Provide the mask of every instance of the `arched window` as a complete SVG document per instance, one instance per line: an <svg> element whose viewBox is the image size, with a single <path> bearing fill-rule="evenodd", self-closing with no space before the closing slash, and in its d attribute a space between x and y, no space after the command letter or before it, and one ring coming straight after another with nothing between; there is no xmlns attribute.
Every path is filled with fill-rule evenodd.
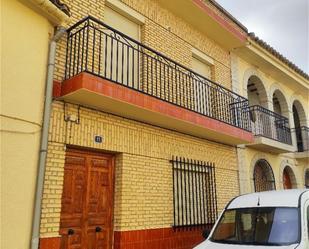
<svg viewBox="0 0 309 249"><path fill-rule="evenodd" d="M288 189L297 188L296 178L295 175L292 170L289 166L286 166L283 171L283 187L284 189Z"/></svg>
<svg viewBox="0 0 309 249"><path fill-rule="evenodd" d="M306 123L306 118L305 113L303 107L299 101L297 100L296 99L293 103L292 110L293 110L294 126L294 131L296 136L297 148L299 152L301 152L306 150L309 148L307 140L308 140L308 132L306 132L306 127L305 129Z"/></svg>
<svg viewBox="0 0 309 249"><path fill-rule="evenodd" d="M261 80L257 76L253 75L248 79L247 86L247 90L249 105L251 106L258 105L267 108L267 96L265 88Z"/></svg>
<svg viewBox="0 0 309 249"><path fill-rule="evenodd" d="M255 192L259 192L263 191L274 190L275 188L275 181L273 172L270 165L269 164L265 159L261 159L257 161L254 167L254 173L253 178L254 182Z"/></svg>
<svg viewBox="0 0 309 249"><path fill-rule="evenodd" d="M307 169L305 173L305 187L308 188L309 188L309 169Z"/></svg>
<svg viewBox="0 0 309 249"><path fill-rule="evenodd" d="M278 114L286 117L287 118L289 117L289 113L288 106L286 99L283 93L278 89L276 90L275 90L272 97L273 107L274 112Z"/></svg>

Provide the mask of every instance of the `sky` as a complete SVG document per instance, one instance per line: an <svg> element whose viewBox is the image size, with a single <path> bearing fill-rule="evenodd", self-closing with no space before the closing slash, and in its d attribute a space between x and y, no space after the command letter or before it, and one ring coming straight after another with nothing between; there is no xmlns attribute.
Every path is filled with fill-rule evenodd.
<svg viewBox="0 0 309 249"><path fill-rule="evenodd" d="M249 32L253 32L260 38L273 47L284 56L308 74L309 74L309 0L215 0L244 25L247 27Z"/></svg>

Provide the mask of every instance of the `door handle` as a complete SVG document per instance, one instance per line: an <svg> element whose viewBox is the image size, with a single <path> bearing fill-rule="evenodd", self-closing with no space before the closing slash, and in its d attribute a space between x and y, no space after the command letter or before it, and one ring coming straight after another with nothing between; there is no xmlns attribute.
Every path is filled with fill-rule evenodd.
<svg viewBox="0 0 309 249"><path fill-rule="evenodd" d="M68 229L68 235L73 235L74 234L74 230L72 229Z"/></svg>
<svg viewBox="0 0 309 249"><path fill-rule="evenodd" d="M96 227L95 230L95 232L101 232L102 230L102 228L100 227Z"/></svg>

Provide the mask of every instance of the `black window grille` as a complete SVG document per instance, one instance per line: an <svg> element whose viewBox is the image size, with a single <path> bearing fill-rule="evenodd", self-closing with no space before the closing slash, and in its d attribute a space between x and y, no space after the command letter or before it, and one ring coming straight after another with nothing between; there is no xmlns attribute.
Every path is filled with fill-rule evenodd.
<svg viewBox="0 0 309 249"><path fill-rule="evenodd" d="M174 228L200 226L206 227L211 226L215 223L217 216L217 200L216 191L215 168L213 163L199 161L177 157L173 157L171 161L173 169L173 197L174 219Z"/></svg>
<svg viewBox="0 0 309 249"><path fill-rule="evenodd" d="M274 190L276 189L275 184L275 180L273 172L271 167L269 163L264 159L261 159L256 162L254 169L253 181L254 181L255 192L260 192L265 191Z"/></svg>

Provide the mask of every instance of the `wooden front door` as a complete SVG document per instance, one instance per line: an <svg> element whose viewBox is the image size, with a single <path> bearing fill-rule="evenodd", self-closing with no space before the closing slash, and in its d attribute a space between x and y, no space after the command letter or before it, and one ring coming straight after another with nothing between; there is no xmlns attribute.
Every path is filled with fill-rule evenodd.
<svg viewBox="0 0 309 249"><path fill-rule="evenodd" d="M62 203L60 223L61 245L61 249L108 249L112 248L113 229L112 216L113 218L113 183L114 163L113 156L103 154L74 150L68 150L66 154L64 174L64 182L62 198Z"/></svg>

